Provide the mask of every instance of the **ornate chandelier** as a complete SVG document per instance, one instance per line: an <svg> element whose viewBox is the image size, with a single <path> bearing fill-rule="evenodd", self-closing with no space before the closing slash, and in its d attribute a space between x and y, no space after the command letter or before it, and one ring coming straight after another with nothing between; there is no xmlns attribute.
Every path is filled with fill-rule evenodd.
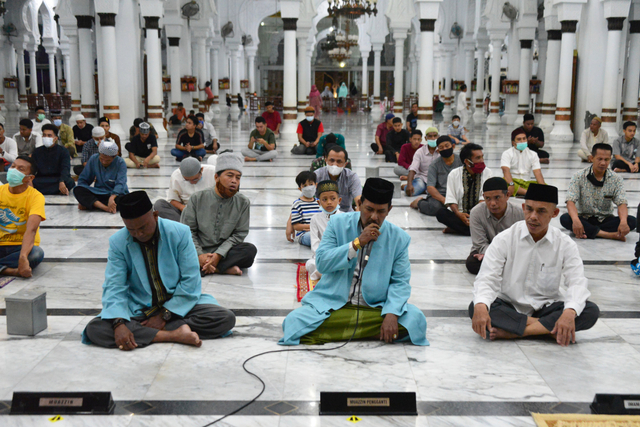
<svg viewBox="0 0 640 427"><path fill-rule="evenodd" d="M358 44L358 36L356 35L342 34L338 34L335 36L335 40L338 47L344 48L348 50L353 46L359 45Z"/></svg>
<svg viewBox="0 0 640 427"><path fill-rule="evenodd" d="M342 62L345 60L349 59L351 56L351 52L345 48L343 47L339 47L329 50L328 55L333 59L338 62Z"/></svg>
<svg viewBox="0 0 640 427"><path fill-rule="evenodd" d="M378 11L376 5L378 0L328 0L329 5L328 10L329 16L343 16L349 19L356 19L365 14L370 15L373 13L376 17Z"/></svg>

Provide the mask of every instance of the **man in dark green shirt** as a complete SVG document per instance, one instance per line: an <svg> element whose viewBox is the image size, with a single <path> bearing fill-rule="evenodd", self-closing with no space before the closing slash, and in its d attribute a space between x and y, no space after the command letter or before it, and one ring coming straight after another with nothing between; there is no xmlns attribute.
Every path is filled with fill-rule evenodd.
<svg viewBox="0 0 640 427"><path fill-rule="evenodd" d="M271 161L277 157L275 134L267 126L266 121L262 116L258 116L255 120L256 129L251 132L248 147L241 150L242 155L245 157L245 161Z"/></svg>

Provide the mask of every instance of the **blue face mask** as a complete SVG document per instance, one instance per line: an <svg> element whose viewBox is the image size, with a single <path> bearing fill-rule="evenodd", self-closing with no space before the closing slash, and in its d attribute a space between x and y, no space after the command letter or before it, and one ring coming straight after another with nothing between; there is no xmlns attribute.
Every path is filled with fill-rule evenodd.
<svg viewBox="0 0 640 427"><path fill-rule="evenodd" d="M326 210L321 206L320 207L323 213L327 215L332 215L336 213L339 209L340 206L338 204L334 210L330 212Z"/></svg>
<svg viewBox="0 0 640 427"><path fill-rule="evenodd" d="M311 122L313 121L315 117L313 116L307 116L305 117L307 121Z"/></svg>
<svg viewBox="0 0 640 427"><path fill-rule="evenodd" d="M428 146L433 148L437 147L437 140L427 140L427 144Z"/></svg>
<svg viewBox="0 0 640 427"><path fill-rule="evenodd" d="M517 143L516 148L518 149L516 150L522 151L526 148L528 147L528 142L520 142L522 143Z"/></svg>
<svg viewBox="0 0 640 427"><path fill-rule="evenodd" d="M60 119L55 119L53 122L55 126L60 127L62 123L62 120Z"/></svg>
<svg viewBox="0 0 640 427"><path fill-rule="evenodd" d="M12 168L7 171L7 176L6 176L8 184L11 186L9 187L15 187L23 184L23 179L24 179L26 175L15 168Z"/></svg>

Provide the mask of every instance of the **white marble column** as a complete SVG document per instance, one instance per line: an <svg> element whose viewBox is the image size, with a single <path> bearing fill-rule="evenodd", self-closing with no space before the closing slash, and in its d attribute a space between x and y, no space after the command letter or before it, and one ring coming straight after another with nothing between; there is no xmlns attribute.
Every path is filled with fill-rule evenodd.
<svg viewBox="0 0 640 427"><path fill-rule="evenodd" d="M181 88L180 53L180 37L169 37L168 36L170 69L171 87L171 106L175 108L181 100L182 97Z"/></svg>
<svg viewBox="0 0 640 427"><path fill-rule="evenodd" d="M417 72L418 74L417 65L417 61L416 56L414 53L410 58L410 81L407 85L409 94L415 94L417 90Z"/></svg>
<svg viewBox="0 0 640 427"><path fill-rule="evenodd" d="M434 47L434 83L433 90L439 101L441 100L442 90L441 86L442 82L442 54L440 50L439 45L435 44Z"/></svg>
<svg viewBox="0 0 640 427"><path fill-rule="evenodd" d="M160 41L158 36L159 30L159 16L144 16L146 33L145 50L146 48L148 69L147 74L147 89L148 97L147 101L148 119L149 123L153 125L157 132L160 138L166 138L167 134L163 124L163 97L161 76L157 71L152 69L159 61L161 53L160 48Z"/></svg>
<svg viewBox="0 0 640 427"><path fill-rule="evenodd" d="M602 103L602 129L606 130L611 141L615 140L619 135L617 121L619 114L619 107L617 93L619 77L620 46L624 21L625 17L612 17L607 18L608 24L608 29L606 55L604 62L603 96Z"/></svg>
<svg viewBox="0 0 640 427"><path fill-rule="evenodd" d="M212 106L212 112L215 114L219 114L221 110L219 104L219 88L218 84L219 76L219 50L220 44L214 41L212 50L211 65L212 90L214 95L214 100Z"/></svg>
<svg viewBox="0 0 640 427"><path fill-rule="evenodd" d="M484 94L485 72L485 63L486 47L478 45L477 48L477 56L478 62L476 80L476 91L474 92L475 100L475 111L473 115L473 119L475 123L483 122L487 119L484 113ZM468 90L472 90L470 86Z"/></svg>
<svg viewBox="0 0 640 427"><path fill-rule="evenodd" d="M499 113L500 87L500 73L501 49L504 37L503 33L500 34L491 32L491 36L492 54L490 70L491 72L491 97L490 112L487 118L487 125L497 125L501 124L501 119Z"/></svg>
<svg viewBox="0 0 640 427"><path fill-rule="evenodd" d="M371 113L372 117L376 118L380 117L381 113L380 108L380 94L381 64L381 60L382 44L373 44L372 49L374 53L374 64L373 99L373 104L371 109Z"/></svg>
<svg viewBox="0 0 640 427"><path fill-rule="evenodd" d="M112 54L117 50L115 25L116 25L116 13L98 13L100 21L103 53L102 70L104 83L104 93L101 94L101 105L105 115L110 121L110 132L118 135L122 138L126 138L128 134L122 126L120 119L120 107L118 81L118 60L117 55Z"/></svg>
<svg viewBox="0 0 640 427"><path fill-rule="evenodd" d="M362 100L366 102L368 98L369 87L368 70L368 63L369 51L361 51L362 61L362 83L361 96Z"/></svg>
<svg viewBox="0 0 640 427"><path fill-rule="evenodd" d="M80 87L81 111L89 123L95 123L96 116L94 71L95 69L93 53L92 30L93 16L76 16L78 29L78 48L82 55L79 55L80 81Z"/></svg>
<svg viewBox="0 0 640 427"><path fill-rule="evenodd" d="M69 74L67 80L67 89L71 95L71 113L70 124L73 123L73 116L81 112L81 94L80 73L79 50L79 46L77 32L77 28L72 31L74 32L66 31L66 34L69 40Z"/></svg>
<svg viewBox="0 0 640 427"><path fill-rule="evenodd" d="M59 86L59 80L63 78L64 78L64 74L63 57L61 50L60 50L56 53L55 57L56 71L57 80L56 81L57 86ZM62 93L63 92L61 87L57 87L57 91L58 93Z"/></svg>
<svg viewBox="0 0 640 427"><path fill-rule="evenodd" d="M449 50L445 50L443 58L443 63L444 91L443 89L444 97L444 102L443 119L446 121L450 121L453 115L452 105L453 95L451 86L452 80L452 52Z"/></svg>
<svg viewBox="0 0 640 427"><path fill-rule="evenodd" d="M199 59L198 66L199 64L198 73L198 87L204 89L206 82L208 79L208 74L206 56L206 39L204 36L197 39L197 55ZM199 111L204 113L205 109L205 102L207 98L206 92L203 90L198 92L199 96Z"/></svg>
<svg viewBox="0 0 640 427"><path fill-rule="evenodd" d="M18 62L17 66L18 70L19 88L18 87L19 94L20 110L24 111L28 110L28 106L26 88L26 67L24 57L24 48L20 42L16 47Z"/></svg>
<svg viewBox="0 0 640 427"><path fill-rule="evenodd" d="M296 40L297 18L283 18L284 40L283 101L283 120L281 129L281 133L292 134L296 133L297 123L297 81L296 46Z"/></svg>
<svg viewBox="0 0 640 427"><path fill-rule="evenodd" d="M55 47L53 51L47 51L49 66L50 91L50 93L54 94L58 92L57 90L56 69Z"/></svg>
<svg viewBox="0 0 640 427"><path fill-rule="evenodd" d="M237 95L240 93L240 54L239 45L230 46L231 66L231 73L232 75L230 89L231 87L231 105L230 112L231 120L237 121L240 113L240 110L237 103L238 99Z"/></svg>
<svg viewBox="0 0 640 427"><path fill-rule="evenodd" d="M253 46L254 47L249 47L245 49L247 57L248 63L248 70L247 77L249 81L249 91L252 96L256 89L256 83L255 64L255 60L257 51L257 47Z"/></svg>
<svg viewBox="0 0 640 427"><path fill-rule="evenodd" d="M433 51L435 19L420 19L420 49L418 81L418 120L422 127L428 127L433 125L433 83L434 53Z"/></svg>
<svg viewBox="0 0 640 427"><path fill-rule="evenodd" d="M576 46L576 37L575 33L578 20L564 20L561 22L562 30L562 34L558 83L558 92L554 126L550 136L556 140L567 141L573 141L574 135L570 127L571 121L571 92L573 61L573 53Z"/></svg>
<svg viewBox="0 0 640 427"><path fill-rule="evenodd" d="M394 105L393 112L398 115L401 115L403 111L403 98L404 90L403 92L404 62L404 43L408 33L404 29L400 30L396 29L393 32L393 37L395 41L395 56L394 79Z"/></svg>
<svg viewBox="0 0 640 427"><path fill-rule="evenodd" d="M547 132L552 129L555 118L555 112L558 90L558 77L560 61L561 39L562 34L560 30L549 30L547 33L547 46L545 70L545 74L542 92L541 118L539 126L543 131Z"/></svg>
<svg viewBox="0 0 640 427"><path fill-rule="evenodd" d="M520 40L520 63L519 82L518 105L518 115L514 121L514 125L521 126L523 119L523 115L530 112L530 87L532 60L532 40Z"/></svg>
<svg viewBox="0 0 640 427"><path fill-rule="evenodd" d="M475 46L472 44L466 44L464 48L465 58L465 69L464 80L467 87L466 97L466 101L469 108L471 110L473 106L472 99L472 82L474 74L474 60ZM460 114L460 112L457 113Z"/></svg>
<svg viewBox="0 0 640 427"><path fill-rule="evenodd" d="M626 83L623 114L623 121L638 121L638 106L640 75L640 20L633 20L629 22L630 36L628 66L626 78Z"/></svg>
<svg viewBox="0 0 640 427"><path fill-rule="evenodd" d="M28 50L29 54L30 72L30 84L31 94L36 94L39 92L38 88L37 73L37 69L36 56L38 45L31 45Z"/></svg>
<svg viewBox="0 0 640 427"><path fill-rule="evenodd" d="M303 120L304 116L304 109L306 108L308 96L310 92L310 86L308 89L310 71L309 68L310 64L307 60L306 44L308 37L308 32L298 29L296 33L297 45L297 63L298 67L297 80L297 120Z"/></svg>
<svg viewBox="0 0 640 427"><path fill-rule="evenodd" d="M192 76L196 77L198 86L202 84L199 78L200 66L200 59L198 53L198 48L197 39L194 34L192 37L191 51L192 67ZM192 109L199 111L200 98L197 89L195 90L197 91L189 93L190 94Z"/></svg>

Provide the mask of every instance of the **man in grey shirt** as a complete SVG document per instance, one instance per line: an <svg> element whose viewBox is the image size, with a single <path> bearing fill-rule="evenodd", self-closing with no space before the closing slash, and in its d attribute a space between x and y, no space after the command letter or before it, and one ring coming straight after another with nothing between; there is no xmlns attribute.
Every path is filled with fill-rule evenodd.
<svg viewBox="0 0 640 427"><path fill-rule="evenodd" d="M217 273L226 274L242 275L242 268L248 268L253 264L257 251L256 247L249 243L244 243L244 239L248 235L250 223L250 200L245 196L238 193L243 166L243 159L233 153L225 153L218 156L215 172L216 187L195 192L190 198L189 202L181 214L181 222L189 226L197 252L202 275Z"/></svg>
<svg viewBox="0 0 640 427"><path fill-rule="evenodd" d="M345 212L353 212L352 206L355 201L356 206L361 197L362 191L362 184L357 174L351 170L345 168L348 157L347 150L337 145L333 145L330 149L326 157L327 166L315 170L316 180L318 182L329 180L337 182L339 189L339 195L341 198L340 211Z"/></svg>
<svg viewBox="0 0 640 427"><path fill-rule="evenodd" d="M453 145L450 137L445 135L437 138L437 146L440 157L434 160L429 167L427 179L427 192L428 194L426 198L419 198L413 201L410 206L415 209L426 215L435 216L439 209L444 208L448 176L450 171L463 165L458 155L453 153Z"/></svg>
<svg viewBox="0 0 640 427"><path fill-rule="evenodd" d="M470 273L475 274L479 272L485 252L496 235L509 228L518 221L524 220L524 210L509 202L509 186L503 177L493 177L486 180L483 186L484 203L478 203L471 211L469 221L472 240L471 252L466 261L466 267Z"/></svg>
<svg viewBox="0 0 640 427"><path fill-rule="evenodd" d="M623 134L612 143L614 161L612 162L611 167L615 172L627 172L638 173L640 170L640 156L638 156L636 152L639 147L640 149L640 141L635 136L637 127L635 123L630 121L628 121L623 124Z"/></svg>

